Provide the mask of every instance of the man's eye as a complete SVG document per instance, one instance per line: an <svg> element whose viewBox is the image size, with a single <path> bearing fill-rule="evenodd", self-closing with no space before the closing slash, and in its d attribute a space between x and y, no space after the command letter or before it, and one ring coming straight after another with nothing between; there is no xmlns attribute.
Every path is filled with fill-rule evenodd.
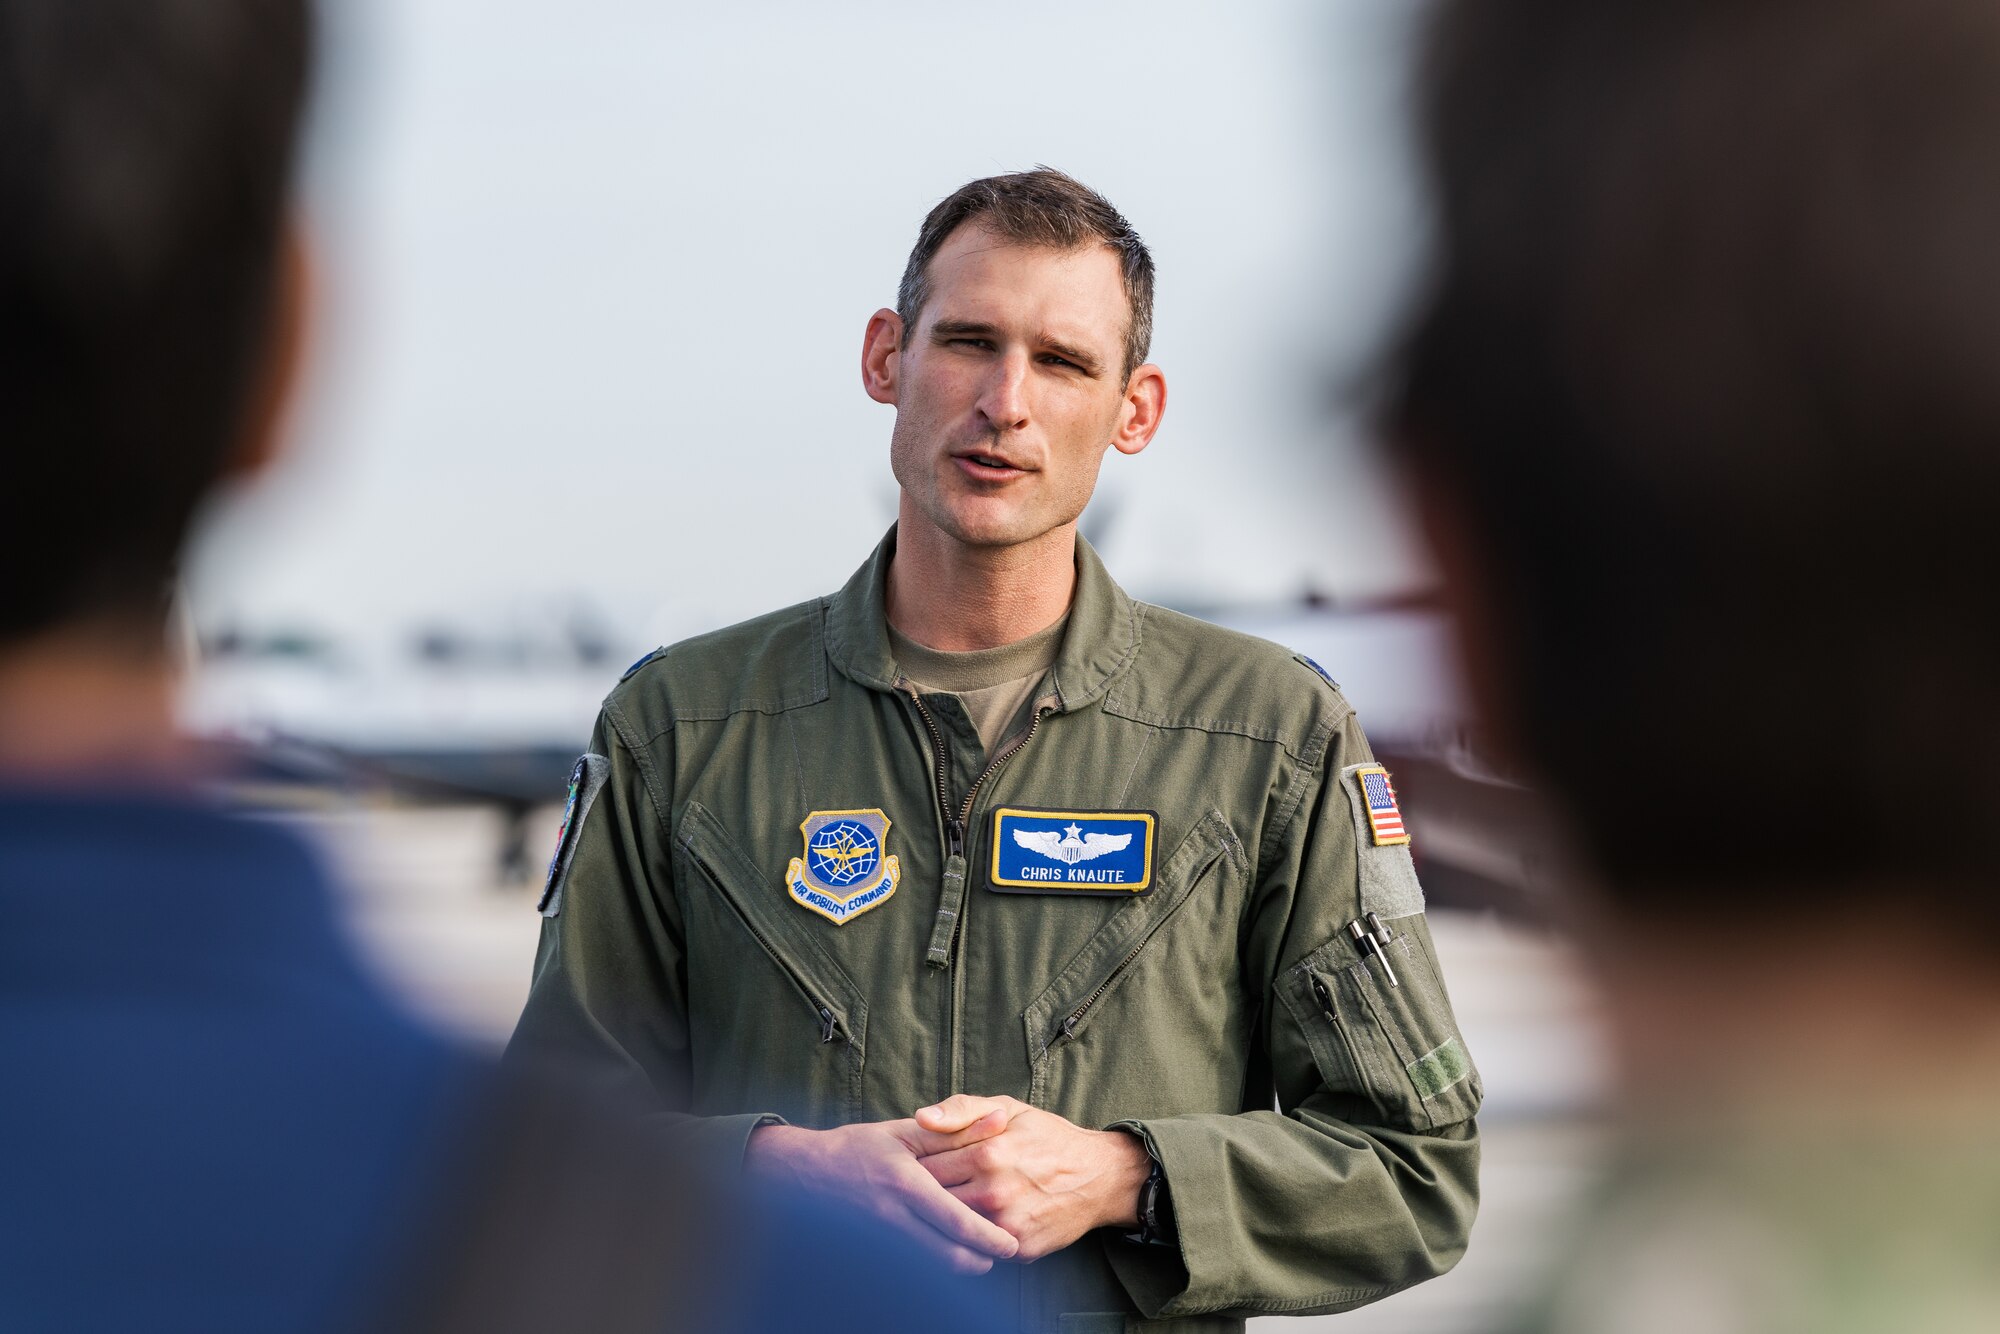
<svg viewBox="0 0 2000 1334"><path fill-rule="evenodd" d="M989 346L987 340L969 337L957 337L946 340L948 346L966 346L983 349Z"/></svg>
<svg viewBox="0 0 2000 1334"><path fill-rule="evenodd" d="M1082 369L1075 363L1056 354L1048 354L1042 359L1047 363L1074 370Z"/></svg>

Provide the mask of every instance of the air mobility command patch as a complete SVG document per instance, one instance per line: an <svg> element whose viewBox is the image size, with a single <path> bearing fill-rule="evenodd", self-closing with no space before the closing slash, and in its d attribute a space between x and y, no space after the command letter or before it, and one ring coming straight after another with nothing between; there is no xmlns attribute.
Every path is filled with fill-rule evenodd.
<svg viewBox="0 0 2000 1334"><path fill-rule="evenodd" d="M543 916L552 918L560 914L563 890L586 816L609 774L610 762L605 756L586 753L576 761L570 776L565 807L556 847L546 874L543 892L537 908Z"/></svg>
<svg viewBox="0 0 2000 1334"><path fill-rule="evenodd" d="M891 822L882 810L873 808L861 810L813 811L800 826L804 841L804 856L790 860L786 881L792 899L840 926L884 902L895 893L900 877L899 858L884 851Z"/></svg>
<svg viewBox="0 0 2000 1334"><path fill-rule="evenodd" d="M1158 816L1150 811L1075 812L1003 807L995 812L991 880L994 890L1009 893L1143 894L1151 887Z"/></svg>
<svg viewBox="0 0 2000 1334"><path fill-rule="evenodd" d="M1411 841L1402 817L1388 771L1379 764L1356 769L1355 778L1361 787L1367 820L1376 846L1407 844Z"/></svg>

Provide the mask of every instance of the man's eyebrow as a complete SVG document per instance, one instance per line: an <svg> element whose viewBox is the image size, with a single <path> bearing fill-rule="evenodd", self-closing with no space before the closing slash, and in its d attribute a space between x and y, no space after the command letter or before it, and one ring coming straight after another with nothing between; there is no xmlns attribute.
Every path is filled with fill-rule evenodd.
<svg viewBox="0 0 2000 1334"><path fill-rule="evenodd" d="M1075 364L1088 374L1096 374L1099 368L1097 356L1059 340L1044 335L1038 340L1045 349Z"/></svg>
<svg viewBox="0 0 2000 1334"><path fill-rule="evenodd" d="M932 334L933 338L957 336L978 336L992 338L999 334L996 326L982 322L961 320L939 320L932 325Z"/></svg>

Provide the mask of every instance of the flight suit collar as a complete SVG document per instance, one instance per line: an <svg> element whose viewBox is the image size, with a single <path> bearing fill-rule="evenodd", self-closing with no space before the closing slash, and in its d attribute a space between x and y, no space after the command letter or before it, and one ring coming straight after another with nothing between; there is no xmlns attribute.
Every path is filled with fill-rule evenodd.
<svg viewBox="0 0 2000 1334"><path fill-rule="evenodd" d="M1060 711L1068 712L1096 701L1135 659L1141 642L1137 606L1115 582L1089 543L1079 534L1076 545L1077 578L1067 633L1051 673ZM886 580L895 549L896 530L893 525L866 562L828 602L826 623L828 656L843 674L865 686L884 691L895 689L900 673L890 648L886 616Z"/></svg>

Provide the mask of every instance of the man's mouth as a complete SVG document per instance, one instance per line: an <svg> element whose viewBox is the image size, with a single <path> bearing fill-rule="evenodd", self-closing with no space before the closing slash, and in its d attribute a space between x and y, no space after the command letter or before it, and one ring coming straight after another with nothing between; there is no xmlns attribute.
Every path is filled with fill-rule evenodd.
<svg viewBox="0 0 2000 1334"><path fill-rule="evenodd" d="M988 476L997 479L1018 475L1029 470L998 454L987 451L970 451L953 455L970 474L977 476Z"/></svg>

